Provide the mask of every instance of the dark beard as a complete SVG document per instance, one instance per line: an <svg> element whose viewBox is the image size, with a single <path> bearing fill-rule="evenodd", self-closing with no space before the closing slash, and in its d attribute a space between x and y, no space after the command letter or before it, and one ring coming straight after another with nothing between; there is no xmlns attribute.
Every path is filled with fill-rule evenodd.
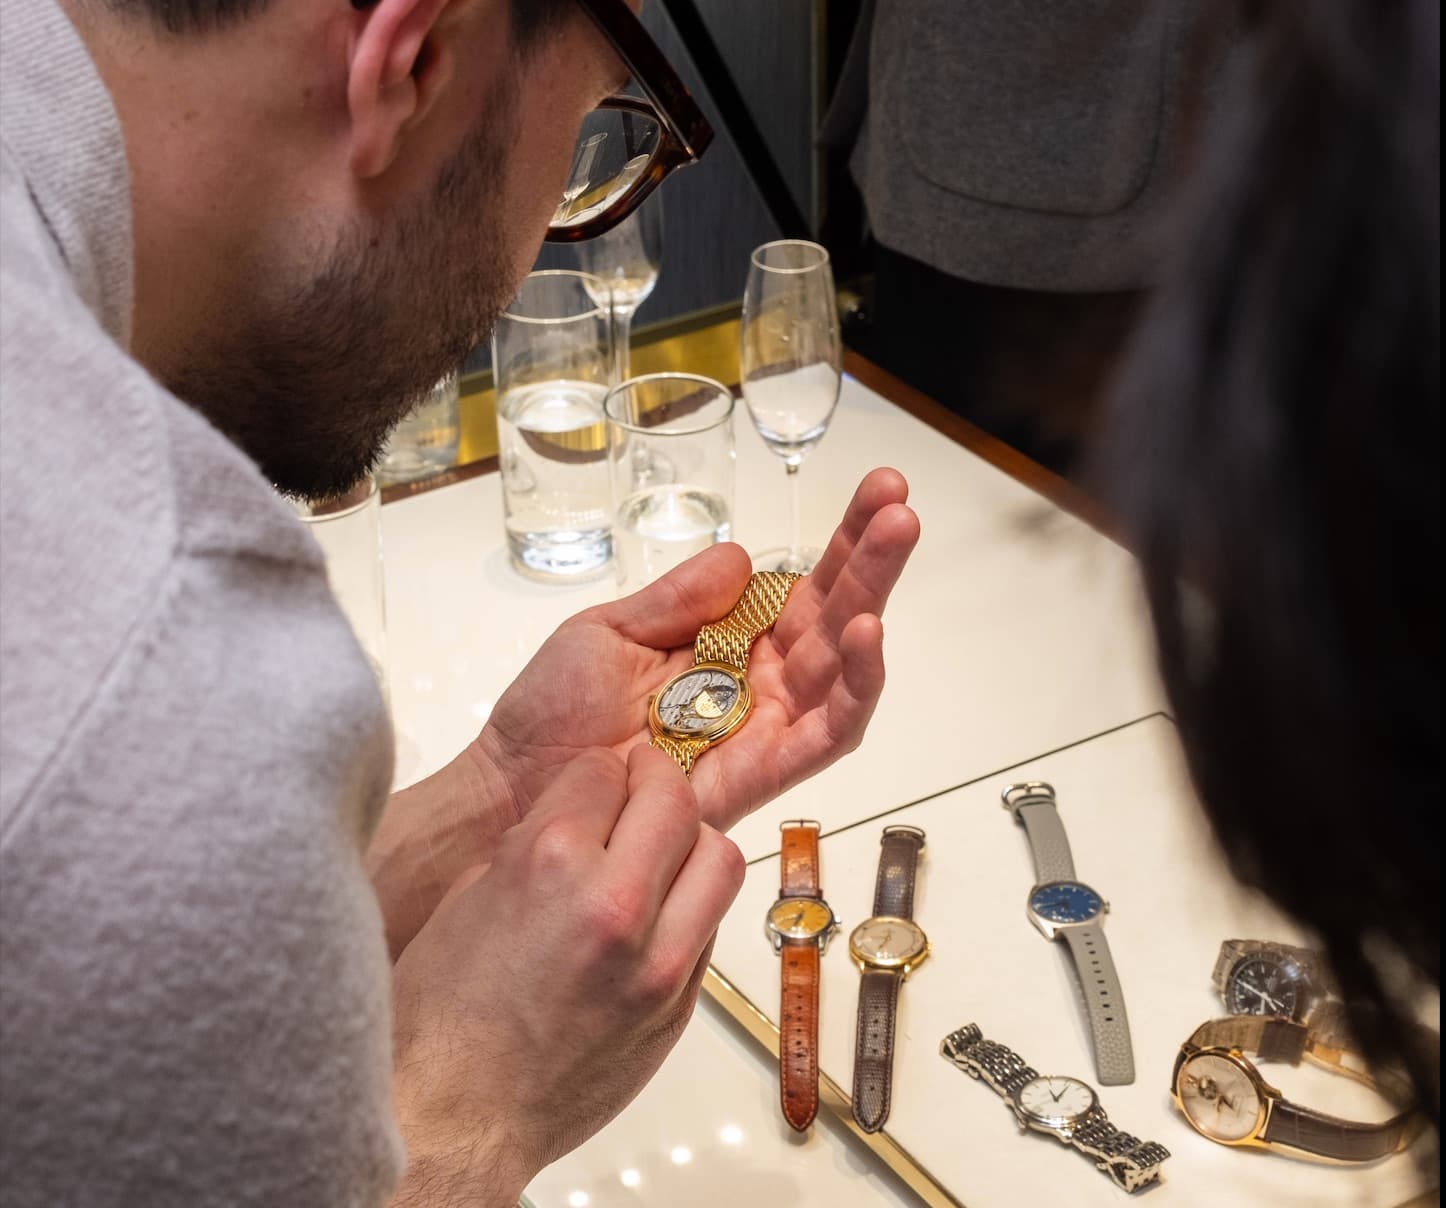
<svg viewBox="0 0 1446 1208"><path fill-rule="evenodd" d="M343 493L375 466L391 430L444 374L457 368L489 332L514 291L494 202L502 195L506 143L515 127L515 82L500 83L483 110L487 115L442 171L431 197L375 234L355 232L342 241L310 282L278 301L241 300L236 326L183 362L170 367L164 383L239 445L282 492L310 500Z"/></svg>

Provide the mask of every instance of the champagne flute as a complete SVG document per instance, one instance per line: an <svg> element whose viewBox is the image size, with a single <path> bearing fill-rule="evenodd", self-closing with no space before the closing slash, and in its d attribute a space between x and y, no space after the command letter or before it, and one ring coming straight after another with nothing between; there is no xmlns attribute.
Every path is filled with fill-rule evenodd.
<svg viewBox="0 0 1446 1208"><path fill-rule="evenodd" d="M808 573L821 555L821 550L801 545L798 470L804 458L823 438L836 407L841 383L841 337L834 285L827 250L815 243L799 240L782 240L762 245L753 252L743 303L740 356L743 396L755 427L769 449L783 459L790 484L790 543L787 549L766 550L754 557L754 568Z"/></svg>
<svg viewBox="0 0 1446 1208"><path fill-rule="evenodd" d="M601 235L575 245L583 271L610 285L614 338L615 372L613 385L630 378L630 338L632 317L654 289L662 260L663 216L661 195L655 192L623 222ZM598 296L595 300L600 306L609 300Z"/></svg>

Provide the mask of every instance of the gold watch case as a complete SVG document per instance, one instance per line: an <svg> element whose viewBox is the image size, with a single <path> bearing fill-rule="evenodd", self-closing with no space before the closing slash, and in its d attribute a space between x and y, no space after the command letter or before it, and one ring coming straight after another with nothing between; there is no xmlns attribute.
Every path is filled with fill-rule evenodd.
<svg viewBox="0 0 1446 1208"><path fill-rule="evenodd" d="M728 737L744 723L751 709L751 689L746 675L731 664L704 660L669 679L650 700L649 723L651 731L677 740L716 742Z"/></svg>
<svg viewBox="0 0 1446 1208"><path fill-rule="evenodd" d="M849 935L849 953L860 969L901 970L906 977L929 955L929 942L922 928L911 920L893 916L874 916L858 924Z"/></svg>
<svg viewBox="0 0 1446 1208"><path fill-rule="evenodd" d="M1220 1046L1201 1048L1186 1045L1177 1056L1170 1090L1175 1104L1193 1129L1215 1143L1232 1146L1269 1147L1263 1139L1274 1103L1281 1099L1281 1092L1265 1081L1253 1063L1239 1050ZM1209 1111L1200 1104L1215 1104L1213 1122L1201 1118ZM1223 1117L1223 1109L1231 1113L1232 1119Z"/></svg>

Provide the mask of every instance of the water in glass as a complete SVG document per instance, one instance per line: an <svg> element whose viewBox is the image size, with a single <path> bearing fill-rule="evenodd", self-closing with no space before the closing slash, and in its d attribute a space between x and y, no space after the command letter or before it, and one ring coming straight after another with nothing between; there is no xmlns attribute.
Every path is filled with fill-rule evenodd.
<svg viewBox="0 0 1446 1208"><path fill-rule="evenodd" d="M503 462L504 508L508 544L516 565L544 576L573 575L605 567L613 551L609 519L609 483L602 401L608 390L605 383L559 379L525 385L504 393L498 405L499 452Z"/></svg>

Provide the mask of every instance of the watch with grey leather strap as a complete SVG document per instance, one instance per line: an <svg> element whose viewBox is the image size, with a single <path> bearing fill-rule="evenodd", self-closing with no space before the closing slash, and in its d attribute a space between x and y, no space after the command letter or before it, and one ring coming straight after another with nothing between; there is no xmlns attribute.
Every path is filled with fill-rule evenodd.
<svg viewBox="0 0 1446 1208"><path fill-rule="evenodd" d="M977 1024L969 1024L947 1035L941 1043L940 1055L974 1078L984 1082L1007 1102L1022 1130L1030 1129L1048 1134L1091 1158L1097 1167L1126 1192L1134 1192L1159 1178L1161 1163L1170 1156L1168 1149L1157 1143L1144 1141L1113 1126L1090 1086L1072 1077L1042 1076L1009 1048L984 1038Z"/></svg>
<svg viewBox="0 0 1446 1208"><path fill-rule="evenodd" d="M893 1054L899 986L928 955L929 947L925 933L912 921L917 862L925 843L925 832L913 826L889 826L883 831L872 917L859 924L850 935L849 948L861 972L851 1106L854 1120L866 1134L881 1130L890 1112Z"/></svg>
<svg viewBox="0 0 1446 1208"><path fill-rule="evenodd" d="M1092 1039L1097 1078L1102 1085L1128 1085L1135 1077L1131 1039L1123 992L1100 921L1110 907L1098 892L1076 879L1069 841L1059 816L1053 787L1041 781L1008 785L1002 792L1003 805L1026 830L1036 866L1036 881L1027 898L1027 914L1034 926L1049 940L1064 938L1079 978Z"/></svg>

